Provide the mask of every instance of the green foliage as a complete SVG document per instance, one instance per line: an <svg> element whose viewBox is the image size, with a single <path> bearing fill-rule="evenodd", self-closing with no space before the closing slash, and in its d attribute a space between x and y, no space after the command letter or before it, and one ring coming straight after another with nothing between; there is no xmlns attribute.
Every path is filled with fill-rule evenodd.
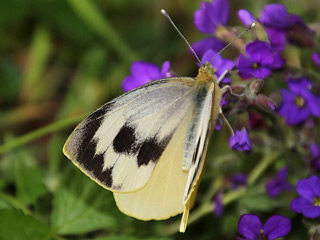
<svg viewBox="0 0 320 240"><path fill-rule="evenodd" d="M76 196L71 193L66 189L60 188L55 194L53 205L54 206L52 214L52 225L55 230L60 234L80 234L100 229L113 229L116 227L116 223L111 215L107 214L100 213L92 204L88 204L83 201L83 199Z"/></svg>
<svg viewBox="0 0 320 240"><path fill-rule="evenodd" d="M193 13L199 7L200 1L182 0L178 1L120 0L115 1L95 0L29 0L0 0L0 210L0 240L47 240L55 239L112 240L235 239L239 215L245 213L255 213L266 219L277 212L292 218L293 230L287 239L295 240L307 239L308 234L302 218L291 211L288 204L295 196L295 191L272 199L265 193L265 183L282 167L289 164L294 175L289 176L289 181L294 185L308 170L305 163L309 153L300 156L297 151L299 140L295 138L295 130L284 125L280 128L271 126L276 120L272 114L263 114L271 132L251 133L256 143L252 154L236 153L228 147L229 132L225 129L215 133L208 154L207 168L202 180L194 209L190 213L189 225L185 234L178 234L180 215L165 221L140 221L124 215L118 209L114 201L113 194L92 181L67 159L62 152L63 145L71 131L84 116L121 93L121 80L129 74L131 61L143 59L160 65L164 60L170 60L173 70L180 76L193 76L198 72L195 63L183 41L158 11L165 7L179 28L191 43L203 37L193 25ZM320 18L318 0L311 0L306 4L286 0L290 11L314 22ZM268 1L231 0L231 25L238 25L236 10L244 7L257 14ZM229 190L230 174L240 171L248 175L248 188L240 188L235 191ZM213 198L221 186L225 186L224 199L224 214L221 219L213 215ZM274 91L287 84L279 82L277 76L265 83L265 88ZM271 134L282 136L277 143L277 151L271 148L272 142ZM320 136L318 129L315 135Z"/></svg>
<svg viewBox="0 0 320 240"><path fill-rule="evenodd" d="M20 239L28 240L40 240L51 239L50 229L46 226L37 220L33 217L25 214L21 211L13 209L7 209L3 210L0 210L0 240L22 240Z"/></svg>

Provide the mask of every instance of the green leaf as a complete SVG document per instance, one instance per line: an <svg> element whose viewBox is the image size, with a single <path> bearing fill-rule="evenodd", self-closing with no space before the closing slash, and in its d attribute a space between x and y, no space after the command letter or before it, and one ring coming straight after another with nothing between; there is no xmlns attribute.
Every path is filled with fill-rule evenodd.
<svg viewBox="0 0 320 240"><path fill-rule="evenodd" d="M26 215L22 212L18 210L12 209L8 209L4 210L0 210L0 239L3 240L22 240L20 239L27 240L40 240L51 239L51 233L48 227L44 225L34 218L30 216Z"/></svg>
<svg viewBox="0 0 320 240"><path fill-rule="evenodd" d="M17 189L16 196L19 201L27 205L30 204L34 204L37 199L47 193L47 190L44 184L44 179L40 168L36 164L36 162L30 152L26 149L22 149L14 154L16 158L14 162L14 181L15 179Z"/></svg>
<svg viewBox="0 0 320 240"><path fill-rule="evenodd" d="M53 226L59 234L79 234L88 232L104 228L114 228L116 224L112 216L102 213L92 205L86 202L84 198L76 195L72 192L62 187L58 189L55 195L54 202L54 208L52 216L52 222Z"/></svg>
<svg viewBox="0 0 320 240"><path fill-rule="evenodd" d="M17 167L15 176L16 180L17 188L17 198L22 202L26 204L33 204L38 198L48 192L44 184L43 177L40 169L32 166L28 166L22 162L19 162Z"/></svg>
<svg viewBox="0 0 320 240"><path fill-rule="evenodd" d="M0 165L1 174L2 180L0 180L0 186L2 183L4 188L13 183L14 183L15 187L15 198L20 202L25 205L34 204L38 198L46 194L48 191L44 183L44 178L41 169L31 151L27 148L20 148L19 150L5 155L1 160Z"/></svg>

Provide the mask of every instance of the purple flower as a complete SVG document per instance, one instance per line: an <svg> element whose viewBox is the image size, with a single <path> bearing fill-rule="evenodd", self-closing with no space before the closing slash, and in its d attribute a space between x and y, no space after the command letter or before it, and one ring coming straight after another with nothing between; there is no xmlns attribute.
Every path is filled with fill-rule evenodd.
<svg viewBox="0 0 320 240"><path fill-rule="evenodd" d="M290 91L283 89L281 91L283 98L281 103L277 111L279 115L285 118L287 124L293 126L301 123L308 119L312 115L320 117L320 97L315 95L310 91L311 85L310 81L304 77L299 79L289 79L288 83Z"/></svg>
<svg viewBox="0 0 320 240"><path fill-rule="evenodd" d="M200 58L203 56L206 51L210 49L215 51L218 52L224 47L227 45L222 41L219 39L213 37L209 37L204 39L203 39L196 42L192 44L192 47L196 53Z"/></svg>
<svg viewBox="0 0 320 240"><path fill-rule="evenodd" d="M313 53L312 55L312 59L315 65L318 65L316 66L320 67L320 53Z"/></svg>
<svg viewBox="0 0 320 240"><path fill-rule="evenodd" d="M267 28L266 31L268 35L269 40L271 45L274 50L279 52L284 50L285 49L286 41L286 33L282 29L272 28Z"/></svg>
<svg viewBox="0 0 320 240"><path fill-rule="evenodd" d="M267 77L272 74L272 70L282 67L284 63L284 60L278 52L272 50L271 45L266 42L257 40L250 43L246 46L246 53L248 58L241 54L238 60L237 65L239 71L239 75L245 79L253 77L263 79Z"/></svg>
<svg viewBox="0 0 320 240"><path fill-rule="evenodd" d="M231 179L231 184L230 188L233 190L237 189L238 187L242 186L246 187L248 185L247 180L247 176L245 174L239 173L237 174L235 174Z"/></svg>
<svg viewBox="0 0 320 240"><path fill-rule="evenodd" d="M289 15L287 9L283 4L267 4L262 11L259 19L263 24L264 26L269 27L285 29L289 27L291 23L290 24Z"/></svg>
<svg viewBox="0 0 320 240"><path fill-rule="evenodd" d="M310 151L312 156L311 157L310 163L311 167L317 171L319 171L320 173L320 150L319 146L315 143L312 143L310 147Z"/></svg>
<svg viewBox="0 0 320 240"><path fill-rule="evenodd" d="M242 9L238 11L238 17L243 24L247 27L249 27L252 23L256 21L256 19L254 15L248 11L244 9Z"/></svg>
<svg viewBox="0 0 320 240"><path fill-rule="evenodd" d="M217 217L221 217L223 214L223 191L221 190L219 190L216 195L214 199L214 213Z"/></svg>
<svg viewBox="0 0 320 240"><path fill-rule="evenodd" d="M288 170L288 168L286 167L280 170L275 177L268 182L266 186L266 190L269 195L269 196L273 197L273 198L277 196L284 190L290 191L292 190L292 186L287 182Z"/></svg>
<svg viewBox="0 0 320 240"><path fill-rule="evenodd" d="M131 71L131 75L128 76L123 80L122 85L123 90L126 92L154 80L163 79L161 78L171 77L171 74L169 72L170 67L170 63L169 61L165 61L162 66L160 71L158 66L152 63L140 60L141 61L136 61L132 63L130 71Z"/></svg>
<svg viewBox="0 0 320 240"><path fill-rule="evenodd" d="M216 52L212 50L209 50L205 52L201 60L203 64L209 62L211 63L217 77L218 78L227 70L231 70L233 67L234 69L235 64L232 60L228 59L223 59L220 54L216 56L217 52ZM231 80L228 78L222 78L224 79L220 82L226 84L231 83ZM215 57L213 61L213 58L215 56L217 57Z"/></svg>
<svg viewBox="0 0 320 240"><path fill-rule="evenodd" d="M238 151L247 151L251 150L252 146L250 140L249 135L245 127L241 130L236 130L234 135L232 135L229 141L229 144L230 148L231 148Z"/></svg>
<svg viewBox="0 0 320 240"><path fill-rule="evenodd" d="M259 19L266 28L272 48L280 51L284 50L286 42L286 38L288 38L290 42L295 42L311 48L314 44L313 35L315 34L308 27L304 22L302 18L295 14L289 14L287 8L282 4L270 4L266 5L262 11Z"/></svg>
<svg viewBox="0 0 320 240"><path fill-rule="evenodd" d="M211 2L201 2L201 4L200 9L196 10L194 14L194 23L195 25L201 32L206 33L213 33L215 32L217 27L221 25L226 25L228 21L229 15L229 8L230 10L229 4L227 0L215 0Z"/></svg>
<svg viewBox="0 0 320 240"><path fill-rule="evenodd" d="M316 218L320 217L320 179L319 177L315 175L307 179L302 179L298 181L297 186L297 191L300 196L292 201L291 204L291 209L296 212L298 213L302 213L305 217L312 218Z"/></svg>
<svg viewBox="0 0 320 240"><path fill-rule="evenodd" d="M238 225L238 232L245 238L237 237L237 240L271 240L279 238L286 235L290 232L291 228L291 221L287 218L279 215L275 215L269 218L263 226L258 216L251 214L245 214L240 217Z"/></svg>

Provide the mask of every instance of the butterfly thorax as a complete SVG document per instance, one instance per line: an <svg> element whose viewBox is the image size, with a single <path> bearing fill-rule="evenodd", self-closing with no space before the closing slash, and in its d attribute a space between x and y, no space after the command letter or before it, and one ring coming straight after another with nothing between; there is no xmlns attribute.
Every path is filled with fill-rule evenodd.
<svg viewBox="0 0 320 240"><path fill-rule="evenodd" d="M198 84L205 84L217 82L217 79L212 68L212 65L210 63L206 63L205 65L200 68L199 69L198 76L197 74L196 80Z"/></svg>

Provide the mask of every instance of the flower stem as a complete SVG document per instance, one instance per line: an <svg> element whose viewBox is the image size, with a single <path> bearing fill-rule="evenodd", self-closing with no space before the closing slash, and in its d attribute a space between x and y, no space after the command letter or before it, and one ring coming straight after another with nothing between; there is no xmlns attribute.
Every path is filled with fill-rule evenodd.
<svg viewBox="0 0 320 240"><path fill-rule="evenodd" d="M84 118L84 115L76 117L74 117L65 119L51 124L33 131L22 136L16 138L11 141L0 146L0 154L2 154L24 145L38 138L51 133L64 129L67 127L74 125Z"/></svg>
<svg viewBox="0 0 320 240"><path fill-rule="evenodd" d="M272 162L276 159L277 159L280 154L281 153L276 151L271 153L265 154L265 157L260 161L258 165L256 165L254 169L251 172L248 177L248 182L249 186L253 185L254 183L258 178Z"/></svg>
<svg viewBox="0 0 320 240"><path fill-rule="evenodd" d="M248 182L249 186L253 185L255 182L270 165L273 161L277 159L281 152L273 152L266 155L256 166L251 172L248 177ZM190 215L188 223L191 224L195 222L207 214L212 213L214 208L214 204L211 200L213 196L210 198L206 198L206 201L201 204L198 208L193 211ZM248 192L247 188L239 188L234 191L230 191L224 194L223 201L223 205L225 206L244 196ZM178 231L179 222L175 222L167 227L166 231L162 231L166 236L174 234Z"/></svg>

